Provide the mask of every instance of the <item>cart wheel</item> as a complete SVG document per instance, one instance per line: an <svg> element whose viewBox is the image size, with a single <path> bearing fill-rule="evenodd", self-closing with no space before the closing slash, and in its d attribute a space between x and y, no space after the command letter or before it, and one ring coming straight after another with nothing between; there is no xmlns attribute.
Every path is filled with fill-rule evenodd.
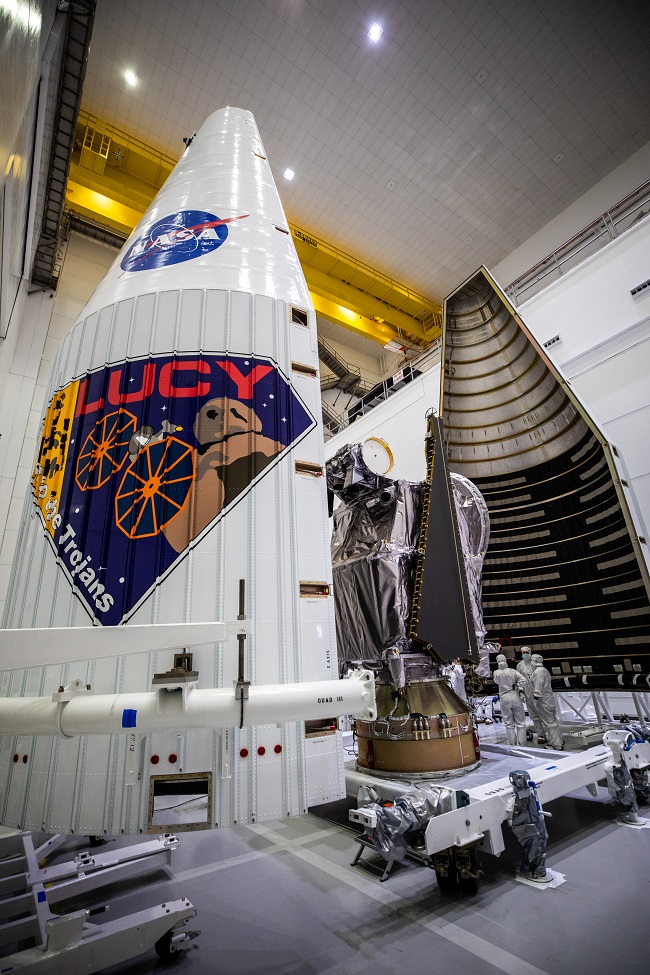
<svg viewBox="0 0 650 975"><path fill-rule="evenodd" d="M476 878L468 877L464 878L459 876L459 884L461 892L465 895L470 896L475 896L478 892L478 881Z"/></svg>
<svg viewBox="0 0 650 975"><path fill-rule="evenodd" d="M437 870L435 871L437 882L442 894L446 894L455 892L457 888L458 878L457 870L455 864L450 863L447 873L445 874Z"/></svg>
<svg viewBox="0 0 650 975"><path fill-rule="evenodd" d="M168 963L173 960L178 959L182 952L178 948L173 945L172 940L173 932L171 929L155 942L155 950L158 956L163 962Z"/></svg>
<svg viewBox="0 0 650 975"><path fill-rule="evenodd" d="M104 845L107 841L103 836L93 835L89 835L88 838L89 845L92 847L98 847Z"/></svg>

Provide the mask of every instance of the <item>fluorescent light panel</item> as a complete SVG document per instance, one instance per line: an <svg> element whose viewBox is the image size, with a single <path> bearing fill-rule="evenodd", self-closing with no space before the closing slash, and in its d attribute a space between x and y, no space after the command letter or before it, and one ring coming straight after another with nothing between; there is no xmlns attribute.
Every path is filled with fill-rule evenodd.
<svg viewBox="0 0 650 975"><path fill-rule="evenodd" d="M138 81L138 77L134 72L130 70L126 70L124 73L124 80L131 86L135 86Z"/></svg>
<svg viewBox="0 0 650 975"><path fill-rule="evenodd" d="M379 24L373 23L370 28L368 32L368 36L373 42L377 42L380 38L383 33L383 28Z"/></svg>
<svg viewBox="0 0 650 975"><path fill-rule="evenodd" d="M286 168L283 174L284 178L289 181L290 181L294 178L295 174L295 173L292 169L288 168Z"/></svg>

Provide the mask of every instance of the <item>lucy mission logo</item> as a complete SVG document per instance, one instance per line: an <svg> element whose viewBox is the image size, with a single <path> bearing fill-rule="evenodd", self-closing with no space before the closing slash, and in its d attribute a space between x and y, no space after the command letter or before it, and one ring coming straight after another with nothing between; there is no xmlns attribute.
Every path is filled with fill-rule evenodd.
<svg viewBox="0 0 650 975"><path fill-rule="evenodd" d="M316 424L273 361L249 356L195 353L129 361L97 370L63 387L54 395L46 415L32 483L35 501L58 560L92 618L113 626L123 621L188 552L190 547L223 517L278 460Z"/></svg>
<svg viewBox="0 0 650 975"><path fill-rule="evenodd" d="M141 234L137 238L129 247L120 264L123 271L132 272L156 269L180 263L210 254L224 243L228 236L228 224L234 221L246 218L247 214L222 219L212 213L200 210L185 210L162 218Z"/></svg>

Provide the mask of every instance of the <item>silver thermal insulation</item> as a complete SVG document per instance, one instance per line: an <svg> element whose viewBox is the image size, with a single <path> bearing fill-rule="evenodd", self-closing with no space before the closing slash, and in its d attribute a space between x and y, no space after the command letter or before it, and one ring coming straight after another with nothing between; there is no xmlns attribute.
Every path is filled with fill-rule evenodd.
<svg viewBox="0 0 650 975"><path fill-rule="evenodd" d="M464 560L477 644L479 648L483 645L486 634L483 618L482 597L482 576L483 562L488 546L490 534L490 522L488 509L485 500L476 486L467 478L451 471L450 475Z"/></svg>
<svg viewBox="0 0 650 975"><path fill-rule="evenodd" d="M406 641L411 608L414 567L420 525L423 484L382 478L382 484L347 504L341 504L333 513L332 555L338 653L340 660L381 660L383 649L401 645Z"/></svg>
<svg viewBox="0 0 650 975"><path fill-rule="evenodd" d="M427 485L373 474L364 463L359 444L342 448L327 464L328 487L343 503L333 512L332 557L338 651L340 660L381 660L384 651L393 647L403 650L407 646L412 612L415 571L421 534L422 506ZM481 568L489 537L489 518L486 505L476 487L463 476L452 474L450 480L477 644L481 645L485 634L481 605ZM424 599L439 618L449 618L449 602L437 591L424 593ZM466 644L447 637L440 642L449 646L449 654L436 642L433 647L443 658L467 655ZM443 499L437 498L431 509L429 518L435 534L445 516ZM444 551L441 571L446 578L452 576L456 562L451 551ZM465 632L465 620L460 629Z"/></svg>
<svg viewBox="0 0 650 975"><path fill-rule="evenodd" d="M409 835L415 830L424 828L431 818L450 811L453 807L453 790L440 786L424 786L411 792L400 795L388 806L375 802L366 804L363 810L375 813L377 826L371 832L372 843L379 853L387 860L403 860L409 849Z"/></svg>

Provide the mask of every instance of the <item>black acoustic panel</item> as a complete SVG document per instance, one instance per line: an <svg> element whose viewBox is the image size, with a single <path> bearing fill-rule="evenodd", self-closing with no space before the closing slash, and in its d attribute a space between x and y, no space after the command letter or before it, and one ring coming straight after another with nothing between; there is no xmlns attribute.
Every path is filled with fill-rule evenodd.
<svg viewBox="0 0 650 975"><path fill-rule="evenodd" d="M542 653L554 676L578 673L596 674L647 673L650 668L650 604L619 499L601 445L587 429L580 443L562 455L518 473L511 481L503 475L477 481L493 518L497 520L484 566L484 617L489 639L508 634L516 645L528 644ZM544 510L544 519L521 520L522 513Z"/></svg>
<svg viewBox="0 0 650 975"><path fill-rule="evenodd" d="M416 605L411 632L413 638L428 646L434 654L444 661L458 658L478 660L475 632L466 580L462 549L457 525L455 508L446 459L441 420L436 417L429 417L429 435L434 442L429 444L434 453L430 463L430 488L428 521L425 544L419 574L419 594L416 590Z"/></svg>

